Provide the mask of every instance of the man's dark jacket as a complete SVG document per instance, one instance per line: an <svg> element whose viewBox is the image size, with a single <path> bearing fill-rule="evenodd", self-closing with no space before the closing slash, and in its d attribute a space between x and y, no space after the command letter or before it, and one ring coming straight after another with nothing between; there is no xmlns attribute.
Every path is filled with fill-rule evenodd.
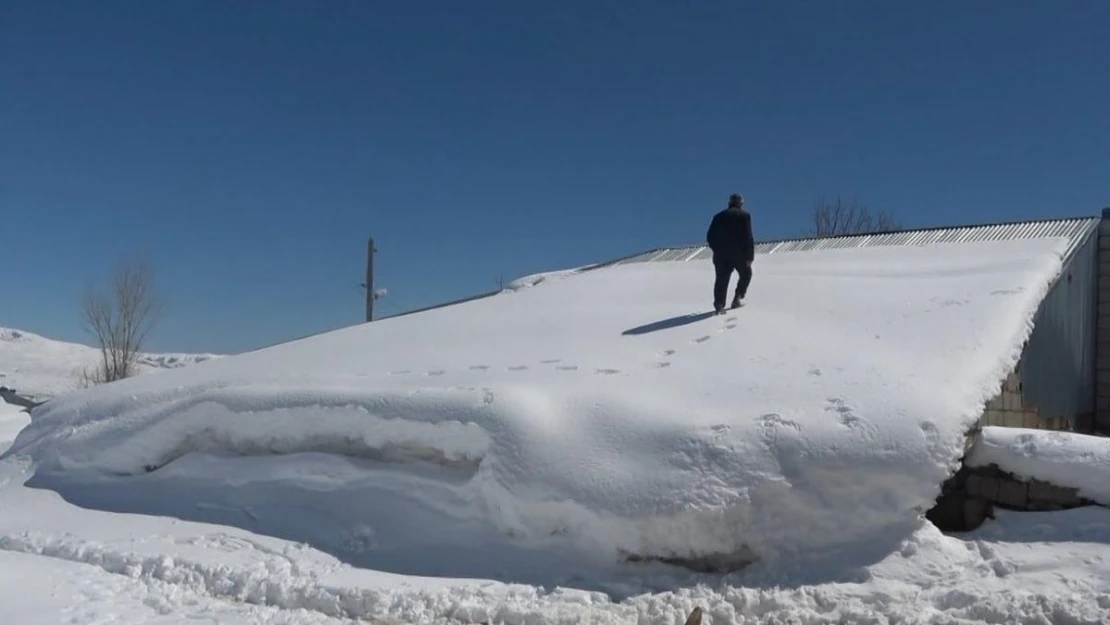
<svg viewBox="0 0 1110 625"><path fill-rule="evenodd" d="M752 233L751 214L739 207L730 207L715 215L712 220L706 236L707 243L714 253L714 262L729 262L734 263L754 261L754 241Z"/></svg>

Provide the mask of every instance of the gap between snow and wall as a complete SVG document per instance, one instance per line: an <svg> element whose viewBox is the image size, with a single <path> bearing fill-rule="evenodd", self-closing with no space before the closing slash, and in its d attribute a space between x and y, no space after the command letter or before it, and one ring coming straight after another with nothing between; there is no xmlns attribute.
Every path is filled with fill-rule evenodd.
<svg viewBox="0 0 1110 625"><path fill-rule="evenodd" d="M989 518L994 518L994 508L1033 512L1056 511L1097 504L1078 495L1078 489L1058 486L1036 479L1024 480L1005 471L993 464L983 467L970 467L965 463L957 473L942 486L942 493L936 504L926 515L929 521L945 532L963 532L977 529Z"/></svg>

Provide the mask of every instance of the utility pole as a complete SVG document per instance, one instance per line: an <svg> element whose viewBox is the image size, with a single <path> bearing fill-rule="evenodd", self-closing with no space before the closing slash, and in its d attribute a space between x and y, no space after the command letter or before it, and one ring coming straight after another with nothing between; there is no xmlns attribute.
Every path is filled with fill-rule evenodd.
<svg viewBox="0 0 1110 625"><path fill-rule="evenodd" d="M376 295L374 288L374 257L376 251L373 236L368 239L368 247L366 277L365 288L366 286L366 321L369 322L373 320L373 308Z"/></svg>

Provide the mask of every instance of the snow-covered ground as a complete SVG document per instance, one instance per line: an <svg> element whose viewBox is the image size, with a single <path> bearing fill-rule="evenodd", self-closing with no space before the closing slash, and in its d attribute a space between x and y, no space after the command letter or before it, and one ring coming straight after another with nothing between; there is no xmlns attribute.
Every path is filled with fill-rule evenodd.
<svg viewBox="0 0 1110 625"><path fill-rule="evenodd" d="M0 385L16 389L22 394L45 398L61 395L81 387L83 383L83 373L94 368L100 356L99 350L86 345L53 340L25 331L0 327ZM183 367L218 357L212 354L144 354L138 358L138 372L142 373Z"/></svg>
<svg viewBox="0 0 1110 625"><path fill-rule="evenodd" d="M945 537L921 518L963 452L964 434L1017 358L1038 301L1058 270L1063 241L1048 239L890 249L873 248L760 256L748 306L723 317L704 316L713 270L704 262L633 265L559 274L484 300L370 324L60 397L43 406L0 461L0 568L26 560L45 599L11 598L31 617L82 614L87 622L323 622L361 619L415 623L681 623L694 605L705 609L708 623L1101 623L1110 617L1110 516L1102 507L1054 513L1004 514L968 537ZM751 564L732 574L703 574L654 562L625 563L628 554ZM76 587L129 596L122 602L72 599Z"/></svg>

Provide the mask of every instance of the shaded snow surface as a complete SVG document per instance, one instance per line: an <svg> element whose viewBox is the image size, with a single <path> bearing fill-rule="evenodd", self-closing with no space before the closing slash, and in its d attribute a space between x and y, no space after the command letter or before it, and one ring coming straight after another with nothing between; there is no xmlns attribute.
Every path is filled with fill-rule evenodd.
<svg viewBox="0 0 1110 625"><path fill-rule="evenodd" d="M6 451L19 432L30 422L29 414L20 407L0 402L0 453Z"/></svg>
<svg viewBox="0 0 1110 625"><path fill-rule="evenodd" d="M1023 479L1036 479L1059 486L1078 489L1079 496L1110 507L1110 438L1073 433L1020 428L986 427L982 432L967 459L968 466L987 466L992 464Z"/></svg>
<svg viewBox="0 0 1110 625"><path fill-rule="evenodd" d="M758 558L764 571L786 571L803 560L861 566L885 559L921 528L921 517L958 461L966 431L1017 359L1038 302L1058 271L1063 239L783 253L758 257L748 306L721 317L706 316L713 272L708 262L638 264L549 277L533 286L461 305L362 325L259 351L72 394L42 406L7 455L29 463L30 485L49 488L81 506L219 522L311 544L359 565L413 574L471 576L585 586L583 569L615 573L624 553L652 556ZM810 563L793 570L821 570Z"/></svg>

